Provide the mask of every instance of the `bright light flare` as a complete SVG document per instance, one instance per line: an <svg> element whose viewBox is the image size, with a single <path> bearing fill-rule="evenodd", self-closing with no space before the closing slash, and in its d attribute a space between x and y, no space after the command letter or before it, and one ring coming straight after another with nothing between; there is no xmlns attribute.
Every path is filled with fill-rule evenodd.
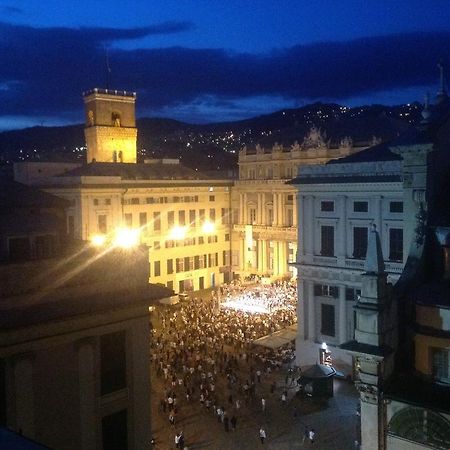
<svg viewBox="0 0 450 450"><path fill-rule="evenodd" d="M106 236L101 234L99 234L91 237L91 243L96 247L100 247L104 245L106 241Z"/></svg>
<svg viewBox="0 0 450 450"><path fill-rule="evenodd" d="M215 231L215 224L208 221L207 221L203 224L202 229L202 231L205 233L211 233Z"/></svg>
<svg viewBox="0 0 450 450"><path fill-rule="evenodd" d="M139 243L140 237L140 233L138 229L120 228L116 230L116 231L113 243L115 246L127 249L137 246Z"/></svg>
<svg viewBox="0 0 450 450"><path fill-rule="evenodd" d="M185 238L187 233L187 227L185 226L176 226L172 228L169 233L169 239L176 240L180 240Z"/></svg>

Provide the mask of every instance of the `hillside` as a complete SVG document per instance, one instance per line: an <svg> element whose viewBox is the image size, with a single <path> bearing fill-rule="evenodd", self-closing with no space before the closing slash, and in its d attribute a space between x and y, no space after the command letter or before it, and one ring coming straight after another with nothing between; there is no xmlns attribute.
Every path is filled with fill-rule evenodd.
<svg viewBox="0 0 450 450"><path fill-rule="evenodd" d="M280 111L271 114L235 122L216 123L201 125L192 125L169 119L149 118L138 119L138 159L169 157L180 158L183 164L194 169L205 170L221 170L236 167L238 150L244 145L252 147L258 143L263 146L270 147L276 142L289 146L296 141L301 142L312 126L318 127L325 133L331 145L335 145L345 137L349 137L355 142L371 142L374 136L384 141L394 138L419 121L421 106L417 104L389 107L377 105L348 108L335 104L323 104L318 103L300 108ZM85 161L85 148L83 125L72 125L63 127L37 127L0 133L0 161L7 164L13 161L28 160Z"/></svg>

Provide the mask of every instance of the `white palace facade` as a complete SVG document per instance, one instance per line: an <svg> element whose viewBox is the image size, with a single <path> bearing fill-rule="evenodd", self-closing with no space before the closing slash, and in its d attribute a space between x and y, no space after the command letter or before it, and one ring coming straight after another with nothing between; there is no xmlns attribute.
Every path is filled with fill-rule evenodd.
<svg viewBox="0 0 450 450"><path fill-rule="evenodd" d="M344 139L338 147L332 148L318 129L312 128L301 144L297 143L287 148L276 144L270 149L257 145L253 150L245 147L239 152L239 178L234 184L232 198L235 219L233 229L233 271L243 278L254 275L269 279L295 278L296 274L295 261L297 250L298 216L295 187L287 183L297 172L299 168L318 164L322 165L331 159L344 157L358 152L367 147L353 146L349 139Z"/></svg>
<svg viewBox="0 0 450 450"><path fill-rule="evenodd" d="M337 346L354 338L355 316L354 306L361 292L361 275L363 271L370 227L374 224L379 232L383 253L386 257L385 266L390 281L395 283L403 269L405 253L403 235L403 189L400 157L391 152L385 144L378 144L356 154L320 165L302 167L297 177L292 182L298 189L297 197L299 218L298 237L298 248L296 264L298 271L298 334L296 342L296 363L302 366L317 362L320 348L324 342L330 347L334 364L346 373L352 373L352 358Z"/></svg>

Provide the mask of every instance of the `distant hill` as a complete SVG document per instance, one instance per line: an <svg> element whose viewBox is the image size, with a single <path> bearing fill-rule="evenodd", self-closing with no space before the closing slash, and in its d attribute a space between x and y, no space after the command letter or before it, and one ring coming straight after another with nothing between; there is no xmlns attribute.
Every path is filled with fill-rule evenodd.
<svg viewBox="0 0 450 450"><path fill-rule="evenodd" d="M205 170L222 170L236 167L238 150L244 145L251 147L257 144L270 148L275 142L288 146L292 145L295 141L301 142L312 126L320 128L332 145L337 145L342 138L349 137L356 143L369 143L375 137L384 141L392 139L405 131L420 120L421 105L416 103L391 107L376 105L348 108L335 104L325 104L318 103L295 109L288 109L241 121L193 125L169 119L145 118L137 120L138 134L138 157L141 161L146 158L180 158L183 164L194 169ZM36 127L20 130L7 131L0 133L0 160L3 164L23 160L85 161L85 145L83 125L72 125L63 127Z"/></svg>

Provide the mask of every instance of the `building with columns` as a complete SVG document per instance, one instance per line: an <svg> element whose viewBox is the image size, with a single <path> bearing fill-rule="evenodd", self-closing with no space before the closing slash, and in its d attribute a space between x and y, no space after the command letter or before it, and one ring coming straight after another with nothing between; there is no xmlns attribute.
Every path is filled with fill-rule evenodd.
<svg viewBox="0 0 450 450"><path fill-rule="evenodd" d="M296 265L298 269L298 334L296 342L296 362L301 365L317 363L319 349L324 342L329 346L335 365L346 373L352 373L352 358L346 353L339 349L339 345L353 339L356 319L354 307L361 292L361 272L363 274L370 226L374 223L379 231L383 253L386 257L385 266L390 281L395 282L401 273L404 263L405 248L403 239L404 217L402 171L400 157L391 151L387 144L378 144L355 154L330 161L326 164L301 167L297 176L292 182L297 189L298 217L298 247Z"/></svg>
<svg viewBox="0 0 450 450"><path fill-rule="evenodd" d="M215 179L185 167L176 159L147 160L143 163L136 163L135 93L98 89L84 93L86 114L85 133L88 150L88 159L85 165L31 162L16 163L14 169L15 180L25 184L37 186L68 201L67 228L69 235L81 240L92 240L100 235L109 238L120 229L139 232L141 242L149 248L150 282L162 284L176 292L204 289L216 286L231 279L231 188L234 181L227 179Z"/></svg>
<svg viewBox="0 0 450 450"><path fill-rule="evenodd" d="M0 201L0 424L50 448L69 450L121 449L146 448L151 437L150 416L150 370L148 356L150 334L149 307L154 300L171 294L167 288L148 284L148 249L142 246L134 249L97 249L88 244L69 239L66 232L65 209L69 206L64 200L17 183L2 183Z"/></svg>
<svg viewBox="0 0 450 450"><path fill-rule="evenodd" d="M360 394L361 422L359 441L362 450L449 449L450 445L450 204L450 100L445 91L441 72L441 88L433 108L425 106L422 123L413 132L393 142L390 148L401 157L403 188L406 264L395 286L388 283L380 244L375 248L369 244L365 269L362 275L362 293L355 306L356 326L354 338L341 346L354 358L355 382Z"/></svg>
<svg viewBox="0 0 450 450"><path fill-rule="evenodd" d="M234 223L233 230L233 271L243 277L254 275L268 279L295 278L296 267L291 264L295 262L297 249L298 217L295 187L287 183L297 172L300 167L325 163L331 159L353 154L362 150L365 146L353 146L349 139L344 139L338 147L331 147L318 129L312 128L301 144L296 143L288 148L275 144L270 150L257 145L253 150L245 147L239 152L239 178L234 185L232 198Z"/></svg>

